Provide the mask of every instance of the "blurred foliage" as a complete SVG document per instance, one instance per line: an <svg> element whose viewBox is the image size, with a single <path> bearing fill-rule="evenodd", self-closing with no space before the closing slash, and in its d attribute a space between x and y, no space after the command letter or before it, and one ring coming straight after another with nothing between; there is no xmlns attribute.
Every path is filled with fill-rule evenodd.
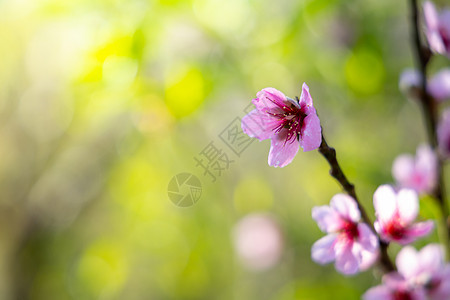
<svg viewBox="0 0 450 300"><path fill-rule="evenodd" d="M310 246L322 235L309 214L313 205L327 204L333 194L340 192L339 186L328 176L327 164L316 152L299 153L292 164L282 170L267 166L268 142L254 142L239 156L229 151L233 163L214 183L193 160L212 140L219 148L228 149L218 136L233 119L241 117L257 91L271 85L292 97L299 96L302 82L308 83L329 143L336 148L344 170L355 184L363 202L372 214L372 194L378 185L392 181L390 167L395 156L402 152L414 153L417 144L425 141L419 108L400 94L397 87L398 76L404 67L412 67L406 1L375 0L361 1L327 0L272 1L240 0L68 0L20 0L0 2L0 229L0 299L358 299L363 292L380 280L378 271L369 271L349 279L338 274L331 265L321 267L310 260ZM259 273L247 271L236 259L230 236L234 224L244 215L256 211L270 212L279 218L286 244L281 262L275 268ZM192 172L202 181L203 190L200 202L189 208L178 208L167 199L167 183L179 172ZM429 204L425 215L434 212Z"/></svg>

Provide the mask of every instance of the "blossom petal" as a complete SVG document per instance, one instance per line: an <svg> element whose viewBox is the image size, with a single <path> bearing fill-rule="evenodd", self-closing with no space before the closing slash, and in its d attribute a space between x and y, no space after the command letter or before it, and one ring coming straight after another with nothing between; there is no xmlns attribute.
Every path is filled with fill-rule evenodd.
<svg viewBox="0 0 450 300"><path fill-rule="evenodd" d="M382 281L385 285L392 289L396 289L404 287L404 286L406 282L404 277L399 273L394 271L383 276Z"/></svg>
<svg viewBox="0 0 450 300"><path fill-rule="evenodd" d="M425 192L432 193L433 190L437 183L437 170L438 160L436 155L429 145L424 144L419 146L416 152L416 170L420 173L423 178L424 183L423 189Z"/></svg>
<svg viewBox="0 0 450 300"><path fill-rule="evenodd" d="M398 241L399 243L404 244L409 243L419 238L423 237L427 235L432 231L434 227L434 224L432 220L413 224L407 230L406 235L407 237L402 241Z"/></svg>
<svg viewBox="0 0 450 300"><path fill-rule="evenodd" d="M309 92L309 88L307 84L305 83L303 83L302 87L302 91L299 102L301 108L302 107L306 106L308 108L313 107L313 101L311 96ZM315 110L314 111L315 113Z"/></svg>
<svg viewBox="0 0 450 300"><path fill-rule="evenodd" d="M343 274L348 275L356 274L359 270L359 262L357 258L352 251L352 243L348 243L347 241L342 241L338 240L335 244L336 258L335 266L337 270Z"/></svg>
<svg viewBox="0 0 450 300"><path fill-rule="evenodd" d="M392 170L393 175L400 187L415 189L419 193L431 193L436 184L437 176L437 158L430 146L424 144L419 146L416 152L416 159L410 155L399 155L394 162Z"/></svg>
<svg viewBox="0 0 450 300"><path fill-rule="evenodd" d="M398 271L404 278L409 279L419 274L420 270L420 266L418 254L414 248L410 246L406 246L399 252L396 258L396 264Z"/></svg>
<svg viewBox="0 0 450 300"><path fill-rule="evenodd" d="M342 220L337 212L329 206L325 205L323 206L313 207L312 212L312 218L316 221L318 225L321 230L328 233L338 231L342 226Z"/></svg>
<svg viewBox="0 0 450 300"><path fill-rule="evenodd" d="M444 54L446 50L446 48L440 32L440 18L432 2L426 1L423 5L423 10L425 19L426 27L426 33L427 39L431 49L437 53Z"/></svg>
<svg viewBox="0 0 450 300"><path fill-rule="evenodd" d="M426 144L422 144L417 148L416 155L416 164L421 170L425 170L430 171L429 169L436 169L435 165L437 162L437 158L433 150L430 146Z"/></svg>
<svg viewBox="0 0 450 300"><path fill-rule="evenodd" d="M353 252L357 257L359 261L359 269L362 271L367 269L371 267L375 263L377 259L379 254L378 245L378 240L376 236L372 231L367 224L360 223L357 227L358 229L358 237L357 241L353 245Z"/></svg>
<svg viewBox="0 0 450 300"><path fill-rule="evenodd" d="M333 246L337 238L337 234L330 234L323 237L314 243L311 250L311 256L314 261L320 264L325 264L335 260L335 252Z"/></svg>
<svg viewBox="0 0 450 300"><path fill-rule="evenodd" d="M254 109L248 114L242 118L241 126L244 133L251 137L259 138L257 139L261 140L270 138L274 135L273 128L277 125L277 120L271 117L267 114Z"/></svg>
<svg viewBox="0 0 450 300"><path fill-rule="evenodd" d="M372 251L367 251L363 249L360 254L361 256L360 260L359 269L362 271L364 271L368 269L373 266L376 262L379 256L379 250L378 247L375 251L371 252Z"/></svg>
<svg viewBox="0 0 450 300"><path fill-rule="evenodd" d="M436 100L441 101L450 98L450 68L447 68L443 70L434 75L430 80L428 85L428 89L430 93Z"/></svg>
<svg viewBox="0 0 450 300"><path fill-rule="evenodd" d="M377 219L374 223L374 227L375 231L379 234L381 239L386 242L388 242L390 241L390 237L386 235L386 234L384 230L383 226Z"/></svg>
<svg viewBox="0 0 450 300"><path fill-rule="evenodd" d="M378 240L376 236L367 224L361 223L357 225L359 235L358 240L358 242L363 248L364 249L371 252L375 252L377 250L378 246Z"/></svg>
<svg viewBox="0 0 450 300"><path fill-rule="evenodd" d="M443 54L447 51L444 39L447 39L450 25L448 20L445 20L447 13L445 12L439 16L437 11L432 2L426 1L423 6L423 10L425 18L426 28L426 34L430 48L434 51L438 53ZM448 56L450 53L447 53Z"/></svg>
<svg viewBox="0 0 450 300"><path fill-rule="evenodd" d="M404 154L399 156L394 160L392 168L392 173L394 178L400 186L405 187L410 187L410 184L409 184L411 176L414 173L415 161L413 156L408 154Z"/></svg>
<svg viewBox="0 0 450 300"><path fill-rule="evenodd" d="M397 209L397 201L395 192L391 186L387 185L382 185L376 190L373 197L375 210L379 220L383 223L391 219L395 213Z"/></svg>
<svg viewBox="0 0 450 300"><path fill-rule="evenodd" d="M443 54L445 53L445 46L439 33L440 32L434 31L430 32L427 32L427 37L430 48L436 52L436 53Z"/></svg>
<svg viewBox="0 0 450 300"><path fill-rule="evenodd" d="M441 11L439 18L439 30L442 36L441 35L441 40L444 45L447 57L450 58L450 43L447 42L450 40L450 9L445 9Z"/></svg>
<svg viewBox="0 0 450 300"><path fill-rule="evenodd" d="M372 288L371 288L364 293L362 297L363 300L388 300L393 299L390 289L387 286L383 285L379 285Z"/></svg>
<svg viewBox="0 0 450 300"><path fill-rule="evenodd" d="M450 109L447 108L443 113L442 115L442 119L438 126L437 133L438 135L439 147L443 155L450 157Z"/></svg>
<svg viewBox="0 0 450 300"><path fill-rule="evenodd" d="M303 120L303 124L300 137L300 144L304 151L309 151L317 149L320 145L322 141L322 134L321 130L320 121L316 113L311 113Z"/></svg>
<svg viewBox="0 0 450 300"><path fill-rule="evenodd" d="M421 286L415 286L412 290L410 283L400 274L396 272L392 272L383 276L383 284L392 292L390 299L395 300L396 298L394 292L402 292L409 296L404 298L408 299L421 300L426 300L426 294L424 288Z"/></svg>
<svg viewBox="0 0 450 300"><path fill-rule="evenodd" d="M441 246L437 244L429 244L420 251L418 255L419 256L418 260L421 266L421 271L426 271L430 273L434 273L440 270L444 264L444 254L443 250Z"/></svg>
<svg viewBox="0 0 450 300"><path fill-rule="evenodd" d="M437 30L438 28L439 22L439 18L438 14L434 5L431 1L426 1L423 5L423 10L426 24L428 29Z"/></svg>
<svg viewBox="0 0 450 300"><path fill-rule="evenodd" d="M330 202L330 206L336 211L340 214L339 215L346 219L350 221L357 222L360 220L360 213L355 200L351 197L345 194L337 194L332 197L332 198Z"/></svg>
<svg viewBox="0 0 450 300"><path fill-rule="evenodd" d="M427 294L424 288L422 287L417 287L417 288L410 291L410 295L411 299L418 300L427 300ZM448 300L448 298L444 299L440 299L443 300ZM434 298L432 299L437 300L439 299L434 299Z"/></svg>
<svg viewBox="0 0 450 300"><path fill-rule="evenodd" d="M283 167L291 163L297 153L299 149L299 143L297 139L293 139L286 142L285 135L283 131L278 134L274 136L271 141L271 146L268 159L268 165L276 167Z"/></svg>
<svg viewBox="0 0 450 300"><path fill-rule="evenodd" d="M259 111L263 112L267 112L269 111L274 112L278 112L282 113L282 107L286 105L286 96L280 91L274 88L269 87L262 90L257 93L257 98L253 99L252 102Z"/></svg>
<svg viewBox="0 0 450 300"><path fill-rule="evenodd" d="M442 31L442 35L444 35L447 39L447 41L450 36L450 9L443 9L440 14L439 16L439 20L440 30ZM447 42L447 52L449 52L450 45Z"/></svg>
<svg viewBox="0 0 450 300"><path fill-rule="evenodd" d="M439 22L442 27L446 33L447 34L449 34L450 32L450 9L443 9L440 14L439 17Z"/></svg>
<svg viewBox="0 0 450 300"><path fill-rule="evenodd" d="M440 283L438 287L431 291L429 295L431 300L446 300L450 299L450 264L448 264L445 266L435 274L434 279L436 278L440 279Z"/></svg>
<svg viewBox="0 0 450 300"><path fill-rule="evenodd" d="M412 223L416 219L419 209L419 202L418 197L416 192L410 189L402 189L397 193L397 198L398 212L402 222L404 225Z"/></svg>

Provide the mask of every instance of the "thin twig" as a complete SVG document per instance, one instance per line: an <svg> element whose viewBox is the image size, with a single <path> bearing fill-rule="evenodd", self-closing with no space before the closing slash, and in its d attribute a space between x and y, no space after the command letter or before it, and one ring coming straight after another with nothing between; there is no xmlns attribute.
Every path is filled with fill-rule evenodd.
<svg viewBox="0 0 450 300"><path fill-rule="evenodd" d="M356 194L354 185L348 181L339 164L336 157L336 153L335 149L329 146L326 141L322 135L322 141L320 146L318 150L324 157L328 162L330 166L330 175L336 179L348 195L352 197L356 202L362 218L363 222L366 223L377 236L379 241L380 247L380 258L379 262L385 271L388 272L395 270L395 268L388 255L387 250L388 244L381 240L374 229L373 225L364 208L358 199Z"/></svg>
<svg viewBox="0 0 450 300"><path fill-rule="evenodd" d="M417 0L410 0L411 16L411 24L412 32L411 32L414 44L413 43L416 59L416 63L419 69L421 76L421 86L420 101L422 108L423 114L427 129L427 134L429 142L435 153L437 153L438 145L437 134L436 129L437 125L437 103L432 98L428 92L427 83L427 67L431 56L431 52L427 47L423 47L420 34L419 14ZM447 249L450 249L449 243L450 231L447 222L449 216L447 204L445 197L445 193L443 167L443 161L441 157L438 156L438 165L437 170L438 180L433 194L437 200L442 213L444 227L446 231Z"/></svg>

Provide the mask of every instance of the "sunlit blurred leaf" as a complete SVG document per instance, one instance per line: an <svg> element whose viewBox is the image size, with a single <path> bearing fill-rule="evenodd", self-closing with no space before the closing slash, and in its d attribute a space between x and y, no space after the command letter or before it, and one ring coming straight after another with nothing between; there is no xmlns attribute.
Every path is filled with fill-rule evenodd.
<svg viewBox="0 0 450 300"><path fill-rule="evenodd" d="M205 94L205 83L201 71L194 67L182 66L170 71L166 77L165 94L166 105L175 117L180 118L188 115L192 113L201 105L204 100Z"/></svg>
<svg viewBox="0 0 450 300"><path fill-rule="evenodd" d="M440 210L440 208L437 202L436 198L429 196L424 196L420 198L420 216L424 219L435 219L440 220L442 214Z"/></svg>
<svg viewBox="0 0 450 300"><path fill-rule="evenodd" d="M353 287L350 283L343 283L339 284L334 282L326 282L328 281L316 282L297 281L289 284L283 290L274 300L311 300L309 299L320 300L336 299L345 300L355 300L360 299L360 292Z"/></svg>
<svg viewBox="0 0 450 300"><path fill-rule="evenodd" d="M354 91L359 94L368 95L378 92L382 87L385 75L385 69L381 57L374 51L368 48L361 47L357 47L352 54L348 57L345 68L345 73L348 85Z"/></svg>
<svg viewBox="0 0 450 300"><path fill-rule="evenodd" d="M127 276L128 269L126 260L122 249L119 244L102 241L98 241L93 244L86 250L78 264L78 275L83 284L96 296L111 296L118 292L122 286Z"/></svg>

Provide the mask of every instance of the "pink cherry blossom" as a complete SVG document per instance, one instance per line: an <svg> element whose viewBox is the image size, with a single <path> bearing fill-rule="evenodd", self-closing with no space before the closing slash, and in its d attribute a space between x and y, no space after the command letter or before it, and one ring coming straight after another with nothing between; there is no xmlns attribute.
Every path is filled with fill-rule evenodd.
<svg viewBox="0 0 450 300"><path fill-rule="evenodd" d="M434 223L431 221L417 223L413 223L417 216L419 209L419 203L417 194L414 190L408 189L400 189L398 193L389 185L381 185L375 192L373 198L377 219L374 225L375 229L383 240L387 242L394 241L404 245L412 242L421 237L428 235L434 227Z"/></svg>
<svg viewBox="0 0 450 300"><path fill-rule="evenodd" d="M379 300L390 299L394 300L401 299L419 299L442 300L450 299L450 264L445 264L442 248L436 244L430 244L425 247L419 252L409 246L403 248L397 256L396 260L397 272L391 272L383 277L383 284L370 289L363 295L363 300Z"/></svg>
<svg viewBox="0 0 450 300"><path fill-rule="evenodd" d="M256 214L247 215L236 224L233 231L233 240L236 253L244 267L254 271L262 271L274 266L280 259L284 245L280 228L274 218L267 214L255 213Z"/></svg>
<svg viewBox="0 0 450 300"><path fill-rule="evenodd" d="M410 286L406 280L402 276L397 273L390 273L383 276L383 284L372 288L367 291L362 297L363 300L426 300L426 294L424 289L420 287L414 287Z"/></svg>
<svg viewBox="0 0 450 300"><path fill-rule="evenodd" d="M393 176L400 188L409 188L413 189L418 193L432 193L437 183L437 167L438 163L437 158L433 150L427 145L422 145L418 147L415 159L412 155L407 154L403 154L397 157L393 163L392 172Z"/></svg>
<svg viewBox="0 0 450 300"><path fill-rule="evenodd" d="M426 1L423 6L425 20L426 26L426 34L428 41L431 50L437 53L449 56L450 58L450 10L445 9L439 14L436 9L433 3L429 1Z"/></svg>
<svg viewBox="0 0 450 300"><path fill-rule="evenodd" d="M439 123L437 131L439 146L439 148L441 152L444 157L450 158L450 107L443 112L442 120Z"/></svg>
<svg viewBox="0 0 450 300"><path fill-rule="evenodd" d="M435 100L440 101L446 100L450 98L450 68L445 68L437 73L429 80L428 85L428 90ZM450 18L450 13L449 16Z"/></svg>
<svg viewBox="0 0 450 300"><path fill-rule="evenodd" d="M252 102L256 108L243 118L241 126L244 132L251 137L257 138L260 140L271 139L271 146L268 159L269 166L279 167L283 167L291 163L297 153L300 145L304 151L309 151L317 149L321 143L321 130L320 121L313 105L313 101L310 95L308 86L304 83L302 89L300 100L298 101L288 98L281 92L273 88L266 88L257 93L257 98L253 99Z"/></svg>
<svg viewBox="0 0 450 300"><path fill-rule="evenodd" d="M434 300L443 300L450 299L450 264L445 264L443 249L437 244L431 244L426 246L418 253L413 247L408 246L402 249L397 256L396 263L398 271L408 282L412 287L424 287L429 299Z"/></svg>
<svg viewBox="0 0 450 300"><path fill-rule="evenodd" d="M354 274L368 268L374 263L378 256L378 240L367 224L359 223L361 217L355 200L349 196L344 194L337 194L330 200L330 206L326 205L312 208L312 218L317 222L320 229L329 234L314 243L312 247L312 259L319 264L324 264L335 261L335 266L338 271L347 275Z"/></svg>

